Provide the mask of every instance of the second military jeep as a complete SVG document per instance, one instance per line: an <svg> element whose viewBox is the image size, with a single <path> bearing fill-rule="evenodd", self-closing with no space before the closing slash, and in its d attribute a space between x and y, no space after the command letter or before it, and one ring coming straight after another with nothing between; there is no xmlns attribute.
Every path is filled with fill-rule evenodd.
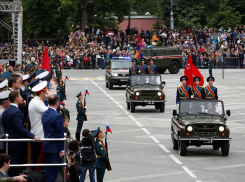
<svg viewBox="0 0 245 182"><path fill-rule="evenodd" d="M131 112L135 112L135 107L138 106L155 105L155 109L160 109L160 112L164 112L165 108L165 95L163 91L163 89L165 84L164 80L162 83L161 77L160 75L150 74L149 75L143 74L134 74L136 75L131 75L131 79L130 80L127 84L126 91L126 97L127 109L131 111Z"/></svg>
<svg viewBox="0 0 245 182"><path fill-rule="evenodd" d="M230 110L227 110L224 114L224 106L222 101L216 100L181 100L179 103L179 114L177 114L177 110L173 110L173 115L171 123L171 134L173 149L178 150L181 156L185 156L187 152L187 146L194 146L199 147L202 145L212 145L214 150L219 150L221 147L221 152L223 156L228 156L229 152L230 131L226 123L227 120L230 115Z"/></svg>

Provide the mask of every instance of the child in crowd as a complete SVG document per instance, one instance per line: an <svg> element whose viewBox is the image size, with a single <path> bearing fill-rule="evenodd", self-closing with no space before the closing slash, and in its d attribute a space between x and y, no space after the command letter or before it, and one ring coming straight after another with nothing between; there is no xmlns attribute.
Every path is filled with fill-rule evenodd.
<svg viewBox="0 0 245 182"><path fill-rule="evenodd" d="M67 133L67 138L70 138L70 132L68 128L69 124L69 118L67 117L66 116L63 120L64 128L66 135Z"/></svg>

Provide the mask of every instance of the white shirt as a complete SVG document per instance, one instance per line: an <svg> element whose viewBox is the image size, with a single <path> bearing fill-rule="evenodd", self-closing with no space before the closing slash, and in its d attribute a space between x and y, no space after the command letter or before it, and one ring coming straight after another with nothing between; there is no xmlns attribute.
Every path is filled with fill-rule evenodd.
<svg viewBox="0 0 245 182"><path fill-rule="evenodd" d="M13 103L11 103L9 104L18 108L18 105Z"/></svg>
<svg viewBox="0 0 245 182"><path fill-rule="evenodd" d="M40 98L39 96L35 96L31 101L29 104L28 109L29 118L30 120L31 128L30 132L34 134L35 136L39 136L40 138L44 138L44 133L43 128L42 121L41 119L43 114L48 108Z"/></svg>

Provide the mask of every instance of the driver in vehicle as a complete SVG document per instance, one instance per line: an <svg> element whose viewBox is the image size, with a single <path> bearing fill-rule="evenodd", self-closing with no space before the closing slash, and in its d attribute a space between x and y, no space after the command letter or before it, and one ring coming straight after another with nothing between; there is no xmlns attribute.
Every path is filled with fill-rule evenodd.
<svg viewBox="0 0 245 182"><path fill-rule="evenodd" d="M207 110L206 108L205 113L214 114L218 114L217 110L216 110L214 106L214 109L212 103L208 103L207 106Z"/></svg>
<svg viewBox="0 0 245 182"><path fill-rule="evenodd" d="M153 76L151 76L150 79L150 84L158 84L155 77Z"/></svg>

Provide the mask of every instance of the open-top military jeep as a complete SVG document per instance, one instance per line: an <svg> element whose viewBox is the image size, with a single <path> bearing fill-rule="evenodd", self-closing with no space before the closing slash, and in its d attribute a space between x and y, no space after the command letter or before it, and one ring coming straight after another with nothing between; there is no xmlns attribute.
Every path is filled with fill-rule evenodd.
<svg viewBox="0 0 245 182"><path fill-rule="evenodd" d="M173 149L178 150L179 148L179 153L181 156L185 156L187 152L187 147L193 145L199 147L202 145L212 145L214 150L218 150L221 146L221 152L223 156L228 156L229 152L229 141L231 140L230 135L230 131L226 123L227 120L230 115L230 110L227 110L224 114L224 106L222 101L216 100L183 100L179 102L179 115L176 110L173 110L173 115L171 123L171 134Z"/></svg>
<svg viewBox="0 0 245 182"><path fill-rule="evenodd" d="M126 91L126 97L127 109L131 111L131 112L135 112L135 107L140 105L142 106L151 105L155 105L155 109L160 109L160 112L164 112L165 108L165 95L163 91L164 86L165 82L161 80L161 75L149 74L134 74L136 75L132 75L130 80L127 84Z"/></svg>

